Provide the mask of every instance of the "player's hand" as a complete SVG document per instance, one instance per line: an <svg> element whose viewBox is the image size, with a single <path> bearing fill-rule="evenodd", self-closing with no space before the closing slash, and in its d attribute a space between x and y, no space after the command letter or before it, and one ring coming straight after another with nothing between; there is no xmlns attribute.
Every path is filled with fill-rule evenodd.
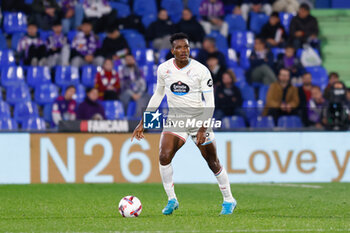
<svg viewBox="0 0 350 233"><path fill-rule="evenodd" d="M199 145L203 144L205 142L206 136L206 128L202 127L198 130L196 137L196 144Z"/></svg>
<svg viewBox="0 0 350 233"><path fill-rule="evenodd" d="M144 138L143 130L144 131L143 125L143 121L141 120L140 122L134 130L131 138L131 141L133 141L134 137L138 140L140 140Z"/></svg>

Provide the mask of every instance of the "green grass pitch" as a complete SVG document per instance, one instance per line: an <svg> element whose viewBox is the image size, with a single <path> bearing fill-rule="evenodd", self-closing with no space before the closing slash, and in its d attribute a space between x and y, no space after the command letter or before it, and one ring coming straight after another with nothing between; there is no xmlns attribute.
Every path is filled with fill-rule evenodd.
<svg viewBox="0 0 350 233"><path fill-rule="evenodd" d="M306 184L305 185L297 184L286 185L270 184L231 184L232 190L239 204L232 216L219 216L222 200L221 194L216 184L176 184L175 189L181 206L172 216L164 216L160 213L167 200L161 184L49 184L27 185L0 185L0 232L350 232L350 184L346 183ZM117 205L122 197L127 195L134 195L141 199L143 206L142 214L137 218L122 218L117 209Z"/></svg>

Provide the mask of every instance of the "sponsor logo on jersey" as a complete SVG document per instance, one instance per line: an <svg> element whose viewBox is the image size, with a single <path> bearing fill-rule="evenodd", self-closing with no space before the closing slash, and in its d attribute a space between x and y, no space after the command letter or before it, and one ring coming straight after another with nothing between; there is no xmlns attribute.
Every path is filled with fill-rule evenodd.
<svg viewBox="0 0 350 233"><path fill-rule="evenodd" d="M211 79L209 79L207 83L208 87L212 87L213 85L213 80Z"/></svg>
<svg viewBox="0 0 350 233"><path fill-rule="evenodd" d="M176 95L177 95L181 96L186 94L188 93L190 89L188 85L180 81L176 82L172 84L171 84L170 88L172 92Z"/></svg>

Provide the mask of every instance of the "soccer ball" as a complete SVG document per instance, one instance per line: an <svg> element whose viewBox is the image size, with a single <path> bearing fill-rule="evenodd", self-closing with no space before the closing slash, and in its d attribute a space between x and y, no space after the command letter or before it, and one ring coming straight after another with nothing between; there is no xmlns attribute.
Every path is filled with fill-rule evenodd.
<svg viewBox="0 0 350 233"><path fill-rule="evenodd" d="M124 196L120 201L118 207L119 205L119 210L120 214L124 217L135 217L139 216L142 210L142 205L140 201L137 197L133 196Z"/></svg>

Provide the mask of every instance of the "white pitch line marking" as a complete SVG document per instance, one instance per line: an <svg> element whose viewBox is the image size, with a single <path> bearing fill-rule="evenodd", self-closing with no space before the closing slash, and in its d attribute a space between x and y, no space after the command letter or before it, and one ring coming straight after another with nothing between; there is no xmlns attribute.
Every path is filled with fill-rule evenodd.
<svg viewBox="0 0 350 233"><path fill-rule="evenodd" d="M276 186L287 187L293 187L306 188L310 188L319 189L324 187L317 185L300 184L281 183L258 183L258 185Z"/></svg>

